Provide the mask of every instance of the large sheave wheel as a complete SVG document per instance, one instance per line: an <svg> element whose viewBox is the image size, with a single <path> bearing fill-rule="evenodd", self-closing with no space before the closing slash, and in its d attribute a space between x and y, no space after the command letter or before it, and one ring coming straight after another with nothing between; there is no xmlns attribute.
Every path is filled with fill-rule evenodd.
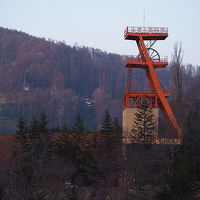
<svg viewBox="0 0 200 200"><path fill-rule="evenodd" d="M160 55L159 54L155 49L151 48L147 48L148 53L150 58L152 62L160 62ZM144 56L144 52L142 50L138 56L139 60L144 60L141 58L146 56Z"/></svg>

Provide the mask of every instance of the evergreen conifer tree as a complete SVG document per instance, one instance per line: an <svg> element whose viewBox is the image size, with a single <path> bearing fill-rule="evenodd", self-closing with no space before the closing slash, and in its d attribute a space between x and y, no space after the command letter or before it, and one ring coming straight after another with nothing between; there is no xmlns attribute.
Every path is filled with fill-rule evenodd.
<svg viewBox="0 0 200 200"><path fill-rule="evenodd" d="M63 132L63 133L59 138L57 145L58 154L63 157L66 161L71 161L74 165L74 173L71 177L71 180L72 184L77 184L77 179L79 183L79 184L86 185L90 185L98 180L100 175L100 171L99 170L96 162L91 151L91 145L88 140L88 135L85 131L85 127L84 126L83 121L80 116L80 114L78 114L77 118L72 128L71 134L66 128L67 132Z"/></svg>
<svg viewBox="0 0 200 200"><path fill-rule="evenodd" d="M134 143L147 144L153 144L155 141L155 125L153 112L152 107L151 109L146 101L143 101L142 105L138 108L136 114L136 118L135 118L132 130L132 134L131 136L132 140Z"/></svg>
<svg viewBox="0 0 200 200"><path fill-rule="evenodd" d="M16 133L15 137L16 139L16 141L21 148L24 149L26 145L26 142L28 129L27 125L23 117L20 117L18 121Z"/></svg>
<svg viewBox="0 0 200 200"><path fill-rule="evenodd" d="M103 119L101 123L101 130L99 131L106 133L111 133L113 131L113 127L112 118L108 110L106 110L104 114Z"/></svg>
<svg viewBox="0 0 200 200"><path fill-rule="evenodd" d="M54 128L54 132L59 133L60 131L60 127L58 125Z"/></svg>
<svg viewBox="0 0 200 200"><path fill-rule="evenodd" d="M16 158L15 161L15 165L19 168L21 169L22 173L27 173L26 170L27 169L26 167L29 159L30 143L28 137L28 127L26 123L26 122L23 117L20 117L18 121L16 133L15 137L16 139L16 144L13 156Z"/></svg>
<svg viewBox="0 0 200 200"><path fill-rule="evenodd" d="M34 118L33 119L30 124L29 131L29 143L30 149L28 153L29 159L27 165L28 177L30 181L30 185L29 186L33 188L33 192L36 193L37 197L40 199L44 199L46 193L44 189L46 185L42 185L46 176L46 169L50 164L53 152L53 142L48 125L48 120L45 113L42 113L39 120L38 120ZM37 188L39 187L40 189Z"/></svg>
<svg viewBox="0 0 200 200"><path fill-rule="evenodd" d="M43 113L40 117L39 121L35 118L30 122L28 138L29 148L29 159L31 159L31 162L35 162L34 159L40 159L40 161L43 165L46 161L50 160L51 155L53 152L53 142L50 131L48 127L48 120L45 113Z"/></svg>
<svg viewBox="0 0 200 200"><path fill-rule="evenodd" d="M72 127L72 132L74 133L78 133L79 134L84 133L86 129L85 129L83 121L81 118L80 113L79 115L78 113L77 118L73 126Z"/></svg>
<svg viewBox="0 0 200 200"><path fill-rule="evenodd" d="M30 121L29 132L29 136L30 140L39 139L40 137L40 133L41 127L40 129L40 124L39 120L37 120L34 116L31 122Z"/></svg>
<svg viewBox="0 0 200 200"><path fill-rule="evenodd" d="M48 127L49 119L48 121L47 117L45 113L42 113L40 117L39 126L40 128L40 132L45 133L49 133L49 128Z"/></svg>
<svg viewBox="0 0 200 200"><path fill-rule="evenodd" d="M176 200L186 200L197 199L195 198L194 197L195 193L199 188L199 184L197 180L197 176L195 171L196 171L194 166L193 161L190 155L186 153L178 151L176 154L172 164L171 170L166 180L166 184L162 189L161 191L157 193L157 199L162 200L169 200L167 199Z"/></svg>
<svg viewBox="0 0 200 200"><path fill-rule="evenodd" d="M114 118L113 126L114 132L119 133L123 132L122 131L122 127L120 125L117 117Z"/></svg>
<svg viewBox="0 0 200 200"><path fill-rule="evenodd" d="M113 137L112 135L114 130L113 128L113 124L111 115L110 115L108 110L106 110L104 114L103 119L101 125L101 130L100 130L102 134L101 135L102 140L103 138L104 148L105 152L110 153L112 152L113 148Z"/></svg>
<svg viewBox="0 0 200 200"><path fill-rule="evenodd" d="M48 121L45 114L41 114L40 120L33 119L31 122L29 128L26 124L23 118L20 118L17 127L16 135L17 149L18 154L15 154L16 158L16 177L21 184L26 185L25 191L26 191L28 196L29 196L33 199L45 199L46 194L45 189L46 185L44 184L46 177L45 169L49 167L50 162L51 146L51 138L49 134Z"/></svg>
<svg viewBox="0 0 200 200"><path fill-rule="evenodd" d="M191 158L188 154L184 153L184 155L179 156L181 155L176 156L172 166L172 172L168 179L168 184L171 191L174 195L175 196L181 198L179 199L184 199L183 196L192 198L192 196L191 196L195 190L197 190L196 185L197 187L195 172L195 170L192 159Z"/></svg>
<svg viewBox="0 0 200 200"><path fill-rule="evenodd" d="M61 132L64 133L69 133L69 129L66 123L64 123L61 129Z"/></svg>
<svg viewBox="0 0 200 200"><path fill-rule="evenodd" d="M74 173L70 176L72 184L77 184L77 180L78 180L78 184L85 185L90 185L98 181L101 174L98 168L96 160L95 160L91 151L91 146L88 142L87 134L65 133L63 133L59 138L57 145L58 154L66 160L68 164L69 161L74 164Z"/></svg>

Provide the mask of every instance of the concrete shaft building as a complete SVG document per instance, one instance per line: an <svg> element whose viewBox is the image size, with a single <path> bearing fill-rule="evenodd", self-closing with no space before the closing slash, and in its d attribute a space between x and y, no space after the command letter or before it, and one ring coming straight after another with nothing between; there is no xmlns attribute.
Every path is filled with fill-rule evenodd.
<svg viewBox="0 0 200 200"><path fill-rule="evenodd" d="M135 135L134 134L132 131L133 126L135 125L134 123L136 115L135 115L137 111L137 108L125 108L123 112L123 142L127 144L128 144L132 143L131 139L131 135ZM158 136L158 110L157 108L153 108L153 112L155 125L155 132L154 130L155 138L159 137Z"/></svg>

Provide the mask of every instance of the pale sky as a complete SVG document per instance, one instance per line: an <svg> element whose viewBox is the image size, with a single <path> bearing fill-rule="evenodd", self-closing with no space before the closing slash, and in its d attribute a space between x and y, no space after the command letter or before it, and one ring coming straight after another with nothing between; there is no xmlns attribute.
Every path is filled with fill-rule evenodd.
<svg viewBox="0 0 200 200"><path fill-rule="evenodd" d="M143 26L143 22L144 8L146 17L145 26L163 26L169 28L169 37L164 41L158 41L153 47L163 56L168 56L170 62L174 44L177 41L181 41L184 53L184 64L190 63L194 65L200 65L200 0L112 0L0 0L0 26L17 30L22 31L34 36L48 38L59 41L64 41L69 45L73 45L76 43L81 46L94 47L111 53L115 53L123 55L138 55L137 47L135 41L125 41L123 35L124 29L128 26Z"/></svg>

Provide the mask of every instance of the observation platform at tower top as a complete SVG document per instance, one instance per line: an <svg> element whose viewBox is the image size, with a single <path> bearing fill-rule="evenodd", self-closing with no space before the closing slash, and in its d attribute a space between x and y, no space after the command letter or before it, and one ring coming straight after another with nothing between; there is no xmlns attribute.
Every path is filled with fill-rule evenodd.
<svg viewBox="0 0 200 200"><path fill-rule="evenodd" d="M166 27L131 27L129 26L125 29L124 34L124 38L128 40L138 40L140 35L141 36L143 37L143 40L165 40L168 36L168 28Z"/></svg>

